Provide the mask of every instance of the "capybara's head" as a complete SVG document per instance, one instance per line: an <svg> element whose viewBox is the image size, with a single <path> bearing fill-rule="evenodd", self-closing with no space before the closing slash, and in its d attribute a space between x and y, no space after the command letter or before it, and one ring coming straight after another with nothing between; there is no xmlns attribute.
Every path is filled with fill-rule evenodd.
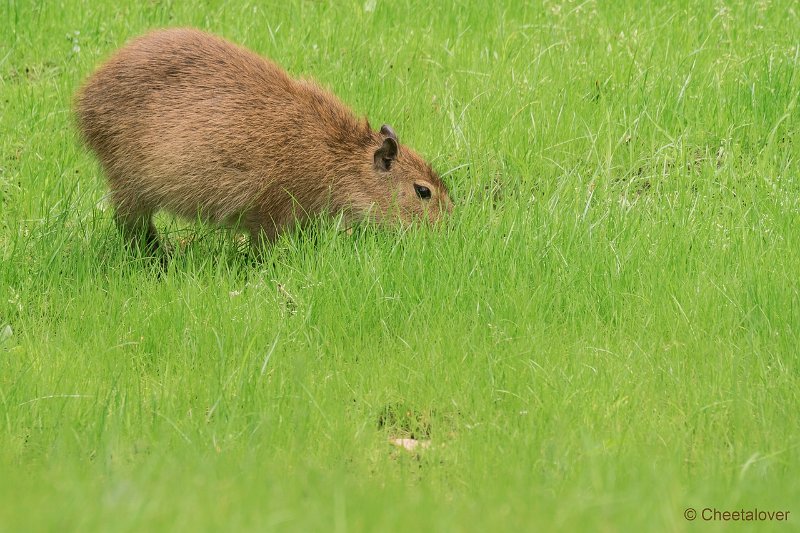
<svg viewBox="0 0 800 533"><path fill-rule="evenodd" d="M382 206L383 215L389 214L398 216L405 223L419 220L436 223L444 214L451 212L453 207L446 187L440 178L427 162L411 149L400 145L397 137L391 126L383 125L380 131L383 143L373 153L373 171L376 179L383 182L389 191L391 199L389 205Z"/></svg>

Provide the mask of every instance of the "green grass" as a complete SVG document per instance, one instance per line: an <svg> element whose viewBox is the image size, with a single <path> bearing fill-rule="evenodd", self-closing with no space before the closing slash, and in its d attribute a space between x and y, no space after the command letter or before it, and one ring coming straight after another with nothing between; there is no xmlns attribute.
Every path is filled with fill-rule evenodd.
<svg viewBox="0 0 800 533"><path fill-rule="evenodd" d="M790 522L745 524L759 529L788 531L800 525L800 238L800 12L794 2L579 2L507 3L386 1L255 3L233 2L146 2L122 8L115 2L9 2L0 4L0 449L0 530L103 531L208 530L309 531L723 530L731 523L684 520L684 508L790 510ZM431 159L450 186L457 210L442 231L387 232L367 227L349 236L328 225L280 240L265 262L253 264L240 241L228 233L159 217L158 227L183 249L164 275L126 253L101 200L106 189L98 164L77 142L70 115L71 95L96 64L132 36L169 24L203 27L273 58L293 74L314 77L375 124L390 122L403 140ZM390 446L388 439L412 435L433 442L425 451L409 452Z"/></svg>

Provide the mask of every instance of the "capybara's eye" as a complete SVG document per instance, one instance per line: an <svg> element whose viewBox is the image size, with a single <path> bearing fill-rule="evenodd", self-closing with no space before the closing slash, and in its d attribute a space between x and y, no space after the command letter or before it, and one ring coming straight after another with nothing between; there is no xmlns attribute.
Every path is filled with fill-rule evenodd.
<svg viewBox="0 0 800 533"><path fill-rule="evenodd" d="M414 184L414 188L418 197L422 199L431 199L431 192L429 188L418 184Z"/></svg>

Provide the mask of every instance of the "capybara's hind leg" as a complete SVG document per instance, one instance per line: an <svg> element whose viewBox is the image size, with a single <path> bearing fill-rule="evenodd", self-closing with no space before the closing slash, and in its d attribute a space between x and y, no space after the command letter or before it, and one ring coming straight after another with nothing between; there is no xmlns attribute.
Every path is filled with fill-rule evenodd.
<svg viewBox="0 0 800 533"><path fill-rule="evenodd" d="M115 214L115 222L121 234L129 246L136 250L153 254L157 252L160 248L159 238L155 227L152 220L152 212L142 213L134 213L128 212L122 209L118 209Z"/></svg>
<svg viewBox="0 0 800 533"><path fill-rule="evenodd" d="M132 250L152 256L160 252L166 252L161 243L152 219L155 210L139 200L134 201L130 198L112 194L112 201L115 205L115 222L125 242Z"/></svg>

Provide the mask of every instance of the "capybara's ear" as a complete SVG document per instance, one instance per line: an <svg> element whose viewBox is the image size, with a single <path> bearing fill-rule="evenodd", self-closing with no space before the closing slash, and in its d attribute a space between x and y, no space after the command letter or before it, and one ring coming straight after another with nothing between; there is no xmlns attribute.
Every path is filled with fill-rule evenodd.
<svg viewBox="0 0 800 533"><path fill-rule="evenodd" d="M392 137L386 137L383 142L382 146L374 152L374 166L376 170L385 172L390 170L392 164L396 158L398 153L398 145L396 140Z"/></svg>
<svg viewBox="0 0 800 533"><path fill-rule="evenodd" d="M392 127L387 124L383 124L381 127L380 132L384 137L388 137L393 139L397 142L399 143L399 141Z"/></svg>

